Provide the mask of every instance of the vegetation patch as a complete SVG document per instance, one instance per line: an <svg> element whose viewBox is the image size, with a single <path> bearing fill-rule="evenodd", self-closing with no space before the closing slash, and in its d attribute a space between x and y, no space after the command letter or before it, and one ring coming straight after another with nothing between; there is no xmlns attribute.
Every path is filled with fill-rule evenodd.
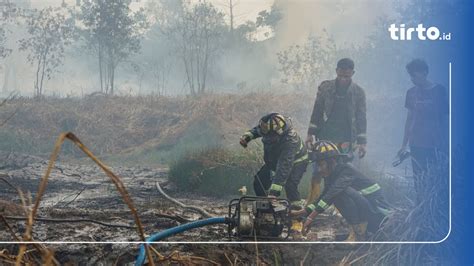
<svg viewBox="0 0 474 266"><path fill-rule="evenodd" d="M237 151L220 148L214 148L190 154L183 157L171 165L170 172L170 178L177 186L179 190L214 196L239 195L239 190L242 186L246 186L250 194L252 189L253 177L263 163L261 160L262 156L258 150L249 150Z"/></svg>

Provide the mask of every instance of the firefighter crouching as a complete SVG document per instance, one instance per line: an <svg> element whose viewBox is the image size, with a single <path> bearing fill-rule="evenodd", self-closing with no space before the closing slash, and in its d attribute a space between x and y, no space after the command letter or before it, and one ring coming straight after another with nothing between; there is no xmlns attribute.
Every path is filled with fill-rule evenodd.
<svg viewBox="0 0 474 266"><path fill-rule="evenodd" d="M312 160L317 162L319 175L324 178L325 184L324 190L320 197L314 202L307 205L305 209L296 211L292 211L292 215L297 217L302 216L306 216L306 220L304 224L304 232L308 231L314 219L318 214L323 212L333 204L350 225L350 233L346 241L362 241L366 240L366 231L373 232L377 231L389 211L389 207L385 200L379 185L375 182L357 170L349 163L344 160L344 155L341 154L336 145L328 141L319 141L314 145L314 149L311 154Z"/></svg>

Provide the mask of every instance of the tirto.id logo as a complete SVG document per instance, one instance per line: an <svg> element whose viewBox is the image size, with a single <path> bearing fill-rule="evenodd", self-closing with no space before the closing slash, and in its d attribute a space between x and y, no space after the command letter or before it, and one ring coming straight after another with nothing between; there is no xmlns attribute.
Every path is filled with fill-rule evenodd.
<svg viewBox="0 0 474 266"><path fill-rule="evenodd" d="M400 24L397 28L396 24L391 24L388 30L390 32L390 36L392 40L401 40L403 41L408 40L412 40L413 35L420 40L429 40L433 41L440 40L447 40L447 41L451 40L451 33L442 33L437 27L433 26L426 28L422 24L418 24L416 28L412 27L405 28L405 24Z"/></svg>

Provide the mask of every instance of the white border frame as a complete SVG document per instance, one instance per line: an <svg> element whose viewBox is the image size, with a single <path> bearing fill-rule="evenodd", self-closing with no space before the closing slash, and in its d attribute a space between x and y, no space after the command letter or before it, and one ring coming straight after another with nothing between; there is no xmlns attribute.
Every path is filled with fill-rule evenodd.
<svg viewBox="0 0 474 266"><path fill-rule="evenodd" d="M277 244L281 245L298 244L373 244L438 244L447 240L451 234L452 228L452 159L451 144L452 130L451 117L452 105L451 107L452 93L451 89L452 87L452 63L449 61L449 229L447 234L443 239L436 241L357 241L353 242L331 241L267 241L192 241L166 241L154 242L132 241L117 242L99 241L44 241L46 242L36 241L31 242L25 241L18 241L6 242L0 241L0 244L146 244L144 243L153 244L228 244L254 244L256 243L265 245L268 244Z"/></svg>

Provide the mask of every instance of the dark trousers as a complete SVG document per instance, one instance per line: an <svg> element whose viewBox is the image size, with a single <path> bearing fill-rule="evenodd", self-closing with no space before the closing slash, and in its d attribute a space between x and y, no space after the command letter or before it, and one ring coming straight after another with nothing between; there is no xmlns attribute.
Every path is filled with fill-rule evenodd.
<svg viewBox="0 0 474 266"><path fill-rule="evenodd" d="M334 200L334 204L348 223L352 225L364 223L368 223L367 230L374 233L379 227L386 215L381 211L379 201L384 202L381 192L375 192L368 196L364 196L353 188L349 187L338 195Z"/></svg>
<svg viewBox="0 0 474 266"><path fill-rule="evenodd" d="M289 176L284 185L285 190L287 197L290 202L297 201L301 200L299 191L298 190L298 186L307 167L308 162L301 162L294 165ZM268 190L272 183L271 169L265 164L261 168L254 177L254 183L253 183L255 194L258 196L267 196Z"/></svg>
<svg viewBox="0 0 474 266"><path fill-rule="evenodd" d="M435 148L414 147L410 147L410 151L412 160L412 165L414 181L414 185L416 196L417 203L422 201L423 190L430 189L429 183L430 184L429 180L428 170L437 163L437 153Z"/></svg>

